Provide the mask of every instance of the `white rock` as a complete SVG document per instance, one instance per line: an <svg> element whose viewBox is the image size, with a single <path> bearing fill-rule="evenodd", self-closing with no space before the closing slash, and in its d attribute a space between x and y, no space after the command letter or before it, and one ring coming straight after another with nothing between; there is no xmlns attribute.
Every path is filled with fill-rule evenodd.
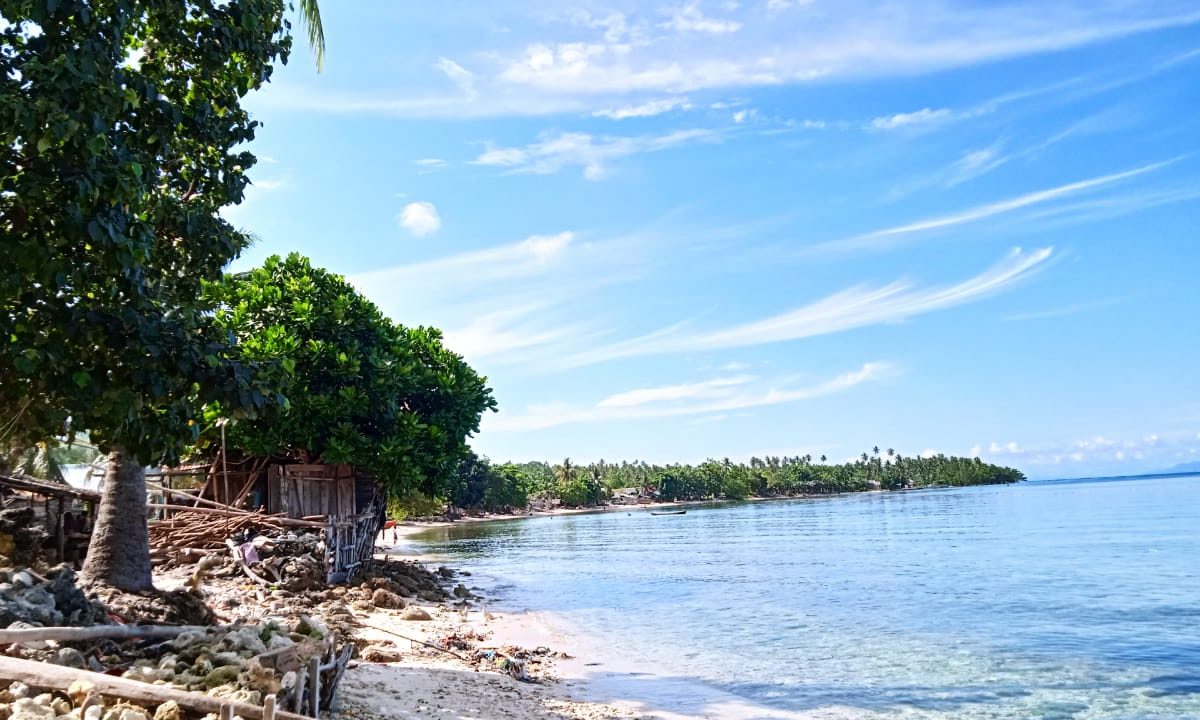
<svg viewBox="0 0 1200 720"><path fill-rule="evenodd" d="M10 720L54 720L55 716L54 712L50 707L40 704L33 699L29 698L21 698L12 703L10 710Z"/></svg>

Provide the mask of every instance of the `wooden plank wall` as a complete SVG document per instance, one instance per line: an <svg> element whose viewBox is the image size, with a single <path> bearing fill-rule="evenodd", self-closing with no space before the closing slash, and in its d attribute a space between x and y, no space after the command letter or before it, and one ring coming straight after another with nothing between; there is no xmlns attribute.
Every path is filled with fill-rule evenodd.
<svg viewBox="0 0 1200 720"><path fill-rule="evenodd" d="M337 518L347 518L355 513L354 479L349 465L300 465L272 465L269 482L270 486L269 492L272 500L270 511L283 513L294 518L321 516Z"/></svg>

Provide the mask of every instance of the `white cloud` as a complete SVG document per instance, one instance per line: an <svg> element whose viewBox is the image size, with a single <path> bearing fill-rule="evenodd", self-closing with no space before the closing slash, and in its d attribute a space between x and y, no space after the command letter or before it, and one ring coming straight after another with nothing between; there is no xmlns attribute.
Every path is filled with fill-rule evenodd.
<svg viewBox="0 0 1200 720"><path fill-rule="evenodd" d="M896 114L889 116L875 117L870 124L871 128L877 130L890 130L937 123L944 121L950 118L952 114L950 110L945 108L934 110L928 107L914 112Z"/></svg>
<svg viewBox="0 0 1200 720"><path fill-rule="evenodd" d="M742 124L749 120L754 119L757 115L757 109L743 109L736 112L731 116L735 124Z"/></svg>
<svg viewBox="0 0 1200 720"><path fill-rule="evenodd" d="M689 399L728 396L732 394L732 388L754 381L754 376L736 376L725 378L717 378L701 382L680 384L630 390L612 395L600 401L596 407L630 407L659 402Z"/></svg>
<svg viewBox="0 0 1200 720"><path fill-rule="evenodd" d="M989 147L971 151L966 153L954 163L951 174L944 183L946 187L953 187L986 174L1008 162L1009 158L1001 154L997 147Z"/></svg>
<svg viewBox="0 0 1200 720"><path fill-rule="evenodd" d="M1170 160L1154 163L1125 171L1075 182L1005 200L978 206L952 214L927 219L874 231L843 239L822 243L809 247L806 252L841 251L885 248L896 244L907 236L975 222L1098 188L1151 172L1176 162L1176 158Z"/></svg>
<svg viewBox="0 0 1200 720"><path fill-rule="evenodd" d="M510 308L477 316L464 326L446 330L443 336L447 347L473 361L486 357L492 357L520 350L544 346L573 336L581 329L575 326L565 325L548 329L528 320L529 317L548 311L543 305Z"/></svg>
<svg viewBox="0 0 1200 720"><path fill-rule="evenodd" d="M797 402L848 390L861 384L886 377L891 369L886 363L867 363L858 369L816 384L800 387L782 386L753 391L736 392L709 399L701 397L698 402L683 403L666 401L676 399L667 396L624 405L595 405L588 407L577 407L562 403L550 403L531 406L522 414L510 414L503 410L499 414L483 419L486 431L499 432L532 431L569 424L714 414L740 409ZM628 393L619 393L611 397L619 397Z"/></svg>
<svg viewBox="0 0 1200 720"><path fill-rule="evenodd" d="M723 34L737 32L741 27L741 23L733 20L721 20L707 17L700 9L696 1L671 10L671 18L663 26L681 33L691 32L709 34Z"/></svg>
<svg viewBox="0 0 1200 720"><path fill-rule="evenodd" d="M474 74L464 68L456 62L442 56L434 66L440 71L466 96L470 98L477 96Z"/></svg>
<svg viewBox="0 0 1200 720"><path fill-rule="evenodd" d="M422 237L437 232L441 227L441 219L436 208L432 203L425 201L417 201L406 205L398 216L398 221L401 226L414 236Z"/></svg>
<svg viewBox="0 0 1200 720"><path fill-rule="evenodd" d="M1004 260L978 275L956 285L942 288L914 289L906 282L896 282L880 288L857 287L838 292L798 308L766 318L715 331L685 331L683 324L667 327L640 337L595 348L562 358L561 363L568 367L585 365L633 356L712 350L780 342L834 333L865 326L896 322L927 313L975 301L999 292L1034 273L1052 254L1051 247L1027 252L1015 248Z"/></svg>
<svg viewBox="0 0 1200 720"><path fill-rule="evenodd" d="M598 110L592 113L595 117L604 117L616 120L654 116L678 109L687 110L693 107L685 97L671 97L647 101L641 104Z"/></svg>
<svg viewBox="0 0 1200 720"><path fill-rule="evenodd" d="M626 2L624 11L593 15L587 12L542 10L530 24L515 23L511 33L471 33L481 26L465 27L468 37L488 36L490 45L472 48L472 69L435 52L428 59L437 72L397 78L397 90L332 93L325 87L273 87L261 102L292 108L335 113L368 112L411 117L467 117L587 113L631 103L638 93L679 93L807 82L817 78L835 80L916 75L1086 46L1131 35L1198 23L1200 15L1192 3L1118 0L1103 3L1018 1L976 4L918 0L903 3L850 0L824 4L815 12L784 12L806 4L803 0L727 3L681 0L673 8ZM933 106L878 119L882 126L910 127L940 110ZM1153 73L1184 65L1193 54L1187 53L1162 63ZM442 75L454 85L449 92Z"/></svg>
<svg viewBox="0 0 1200 720"><path fill-rule="evenodd" d="M971 450L972 454L994 462L1012 464L1039 474L1074 475L1093 473L1122 473L1167 470L1181 458L1194 454L1200 439L1188 431L1169 434L1151 433L1139 438L1123 439L1101 435L1069 442L1052 443L1032 448L1023 447L1014 442L1004 443L990 442L986 448L977 445Z"/></svg>
<svg viewBox="0 0 1200 720"><path fill-rule="evenodd" d="M254 188L265 191L276 190L286 187L290 181L290 175L277 178L269 179L260 179L252 180L252 184Z"/></svg>
<svg viewBox="0 0 1200 720"><path fill-rule="evenodd" d="M522 277L547 271L565 255L574 238L574 233L567 231L552 235L532 235L518 242L486 249L460 253L426 261L355 275L351 280L356 284L383 287L405 283L424 278L432 278L439 282L447 282L456 277L467 276L489 280Z"/></svg>
<svg viewBox="0 0 1200 720"><path fill-rule="evenodd" d="M435 172L449 168L450 164L446 160L439 158L421 158L412 162L418 167L418 174L426 174Z"/></svg>
<svg viewBox="0 0 1200 720"><path fill-rule="evenodd" d="M505 148L489 147L474 160L472 164L508 167L515 173L552 174L566 167L575 166L582 167L585 179L600 180L607 176L609 162L614 159L642 153L656 152L684 145L717 140L720 136L714 131L702 129L672 131L666 134L622 137L598 137L582 132L566 132L555 135L543 135L538 142L519 148Z"/></svg>
<svg viewBox="0 0 1200 720"><path fill-rule="evenodd" d="M998 454L1017 455L1022 453L1020 446L1015 442L1010 442L1003 444L991 442L988 448L988 453L994 455Z"/></svg>

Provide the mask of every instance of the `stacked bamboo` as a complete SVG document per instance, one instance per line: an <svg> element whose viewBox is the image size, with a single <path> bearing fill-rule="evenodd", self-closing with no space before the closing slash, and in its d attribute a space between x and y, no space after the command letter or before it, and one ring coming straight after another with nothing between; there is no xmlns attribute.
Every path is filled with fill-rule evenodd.
<svg viewBox="0 0 1200 720"><path fill-rule="evenodd" d="M170 519L149 522L149 533L152 558L160 564L165 562L192 561L212 550L225 550L227 538L242 531L270 529L279 530L289 527L324 528L325 522L295 519L278 514L268 514L238 509L168 488L154 488L167 494L186 497L193 505L157 504L156 508L171 511Z"/></svg>

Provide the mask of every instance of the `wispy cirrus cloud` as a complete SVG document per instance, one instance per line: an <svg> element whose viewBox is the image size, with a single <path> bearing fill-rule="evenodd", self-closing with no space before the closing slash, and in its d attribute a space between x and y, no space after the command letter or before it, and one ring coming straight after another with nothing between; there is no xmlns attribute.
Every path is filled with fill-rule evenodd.
<svg viewBox="0 0 1200 720"><path fill-rule="evenodd" d="M1031 275L1053 255L1050 247L1027 252L1015 249L999 263L966 281L944 288L916 289L908 282L895 282L879 288L856 287L838 292L816 301L776 315L722 329L705 331L690 330L687 323L680 323L631 339L587 350L562 358L561 364L567 368L638 356L714 350L759 345L830 334L861 327L894 322L972 302L994 294Z"/></svg>
<svg viewBox="0 0 1200 720"><path fill-rule="evenodd" d="M504 67L499 76L506 83L548 92L593 95L615 92L680 91L799 82L815 78L881 76L938 70L1086 45L1116 37L1200 22L1200 12L1181 6L1120 2L1084 10L1071 4L1019 3L988 6L958 6L929 2L908 3L902 6L847 2L832 12L761 12L747 6L741 12L719 18L708 17L695 2L673 9L669 21L657 25L677 38L672 43L656 42L651 23L635 15L621 15L622 34L605 29L605 37L593 41L543 42L531 44ZM639 42L630 42L631 28L639 28ZM762 47L776 48L769 58L762 56Z"/></svg>
<svg viewBox="0 0 1200 720"><path fill-rule="evenodd" d="M927 107L916 111L876 117L869 124L870 128L876 130L891 130L930 125L940 123L952 117L952 111L946 108L933 109Z"/></svg>
<svg viewBox="0 0 1200 720"><path fill-rule="evenodd" d="M626 105L621 107L600 109L591 114L596 117L604 117L617 120L655 116L676 110L676 109L687 110L693 107L685 97L670 97L651 100L634 105Z"/></svg>
<svg viewBox="0 0 1200 720"><path fill-rule="evenodd" d="M608 175L610 163L616 159L643 153L652 153L701 142L717 142L722 137L717 131L706 129L689 129L654 135L611 137L606 136L598 137L584 132L568 132L543 135L537 142L518 147L487 147L471 164L508 168L510 173L552 174L568 167L581 167L586 180L602 180Z"/></svg>
<svg viewBox="0 0 1200 720"><path fill-rule="evenodd" d="M1130 300L1128 296L1115 297L1075 303L1047 309L1010 314L1003 317L1005 321L1023 321L1065 317L1076 315L1115 306Z"/></svg>
<svg viewBox="0 0 1200 720"><path fill-rule="evenodd" d="M754 381L756 377L748 375L731 376L692 383L687 383L631 390L618 393L605 398L598 403L596 407L630 407L659 402L710 397L717 397L730 394L732 388Z"/></svg>
<svg viewBox="0 0 1200 720"><path fill-rule="evenodd" d="M493 432L535 431L562 425L715 414L742 409L798 402L849 390L862 384L883 379L895 371L888 363L870 362L857 369L818 383L800 386L787 382L760 382L754 387L747 387L753 379L734 378L716 379L710 382L637 389L612 395L590 406L578 406L562 403L552 403L530 406L524 412L510 413L503 410L498 415L486 417L483 422L485 430Z"/></svg>
<svg viewBox="0 0 1200 720"><path fill-rule="evenodd" d="M915 235L977 222L1110 185L1158 170L1182 159L1177 157L1168 160L1149 164L1128 170L1065 184L1044 190L1028 193L1016 197L972 207L962 211L885 228L837 240L815 244L805 249L805 254L833 253L866 250L876 250L894 246Z"/></svg>
<svg viewBox="0 0 1200 720"><path fill-rule="evenodd" d="M381 270L355 274L351 279L355 284L367 287L384 287L404 284L426 278L433 278L439 282L447 281L456 276L488 279L492 280L525 276L544 271L564 256L576 237L572 231L566 231L551 235L532 235L518 242L484 249L457 253L430 260L415 262Z"/></svg>
<svg viewBox="0 0 1200 720"><path fill-rule="evenodd" d="M833 80L907 76L1092 45L1135 34L1197 24L1200 13L1192 4L1167 0L1044 3L1031 0L985 5L919 0L902 4L847 0L837 4L771 0L765 3L684 2L666 7L638 7L593 14L582 10L531 12L518 8L503 9L509 25L502 34L483 24L455 36L484 37L483 44L467 47L440 39L410 74L399 74L395 85L334 93L321 84L308 87L273 85L258 103L328 113L373 113L406 117L457 118L585 113L652 103L654 96ZM879 116L879 129L919 126L921 122L970 116L970 112L932 105ZM1192 57L1187 53L1163 61L1154 73L1180 66Z"/></svg>

